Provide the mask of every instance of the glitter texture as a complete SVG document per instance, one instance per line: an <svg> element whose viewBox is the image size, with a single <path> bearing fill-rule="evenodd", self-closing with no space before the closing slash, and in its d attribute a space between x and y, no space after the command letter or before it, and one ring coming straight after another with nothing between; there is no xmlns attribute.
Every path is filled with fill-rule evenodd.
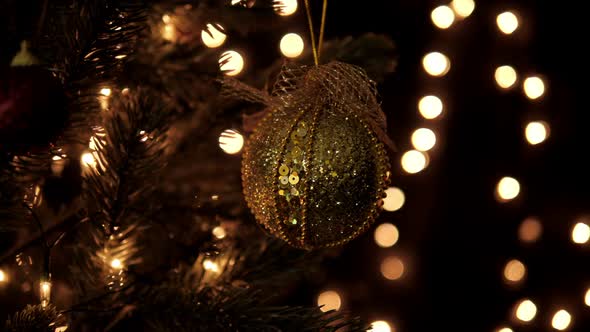
<svg viewBox="0 0 590 332"><path fill-rule="evenodd" d="M267 112L247 141L243 158L242 173L244 192L248 204L258 221L271 233L296 247L311 249L339 245L351 240L368 228L378 215L388 182L389 164L384 144L385 118L375 97L375 86L358 67L337 62L333 62L322 66L284 69L276 86L274 95L279 102Z"/></svg>

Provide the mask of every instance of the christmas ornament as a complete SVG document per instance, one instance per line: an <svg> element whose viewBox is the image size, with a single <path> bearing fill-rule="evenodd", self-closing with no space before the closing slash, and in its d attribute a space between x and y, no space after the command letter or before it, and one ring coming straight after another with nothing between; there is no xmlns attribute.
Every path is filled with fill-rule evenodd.
<svg viewBox="0 0 590 332"><path fill-rule="evenodd" d="M284 69L276 86L270 108L249 137L244 151L242 169L243 188L246 200L259 223L271 233L296 247L311 249L339 245L351 240L368 228L378 215L388 182L389 164L384 143L391 144L385 133L385 118L376 99L374 85L360 68L339 62L332 62L321 66Z"/></svg>

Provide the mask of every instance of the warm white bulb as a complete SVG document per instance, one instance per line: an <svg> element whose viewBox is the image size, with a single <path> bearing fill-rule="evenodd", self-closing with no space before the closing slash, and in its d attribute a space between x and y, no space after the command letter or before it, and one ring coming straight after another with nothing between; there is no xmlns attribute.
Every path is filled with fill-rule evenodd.
<svg viewBox="0 0 590 332"><path fill-rule="evenodd" d="M451 7L454 11L457 16L463 18L468 17L473 12L475 8L475 4L474 0L453 0L450 5Z"/></svg>
<svg viewBox="0 0 590 332"><path fill-rule="evenodd" d="M523 85L523 89L526 96L530 99L534 100L540 98L544 94L545 90L545 85L542 79L536 76L532 76L525 79Z"/></svg>
<svg viewBox="0 0 590 332"><path fill-rule="evenodd" d="M516 83L517 79L517 75L516 71L513 67L506 65L498 67L495 71L494 77L498 86L503 89L507 89L511 87Z"/></svg>
<svg viewBox="0 0 590 332"><path fill-rule="evenodd" d="M317 305L322 306L320 309L323 313L332 310L339 310L341 306L341 298L338 292L329 290L330 291L325 291L320 294L317 299Z"/></svg>
<svg viewBox="0 0 590 332"><path fill-rule="evenodd" d="M226 234L226 233L225 229L221 226L217 226L213 228L212 233L217 239L221 239L225 238Z"/></svg>
<svg viewBox="0 0 590 332"><path fill-rule="evenodd" d="M571 314L567 311L563 309L561 309L555 313L552 319L552 327L557 330L561 331L566 329L568 328L570 324L572 319Z"/></svg>
<svg viewBox="0 0 590 332"><path fill-rule="evenodd" d="M447 74L450 69L450 61L447 56L442 53L438 52L432 52L427 54L423 58L422 63L425 70L429 75L437 77L443 76Z"/></svg>
<svg viewBox="0 0 590 332"><path fill-rule="evenodd" d="M585 294L584 303L585 303L587 307L588 305L590 308L590 288L588 288Z"/></svg>
<svg viewBox="0 0 590 332"><path fill-rule="evenodd" d="M450 7L444 5L436 8L431 12L431 20L435 26L441 29L446 29L450 27L453 23L455 19L455 15L453 11Z"/></svg>
<svg viewBox="0 0 590 332"><path fill-rule="evenodd" d="M49 303L50 302L51 290L51 282L47 281L41 281L40 284L40 298L42 307L46 307Z"/></svg>
<svg viewBox="0 0 590 332"><path fill-rule="evenodd" d="M501 32L505 34L511 34L518 28L519 24L517 16L512 12L508 11L502 13L498 15L496 20L497 24L498 27Z"/></svg>
<svg viewBox="0 0 590 332"><path fill-rule="evenodd" d="M506 264L504 270L504 277L508 282L515 283L520 282L524 277L526 273L526 268L524 264L519 260L513 259Z"/></svg>
<svg viewBox="0 0 590 332"><path fill-rule="evenodd" d="M587 243L590 239L590 228L587 224L582 222L578 222L574 227L572 230L571 237L573 242L577 244L583 244Z"/></svg>
<svg viewBox="0 0 590 332"><path fill-rule="evenodd" d="M436 96L432 95L428 95L421 98L418 104L418 108L421 115L426 119L434 119L438 117L442 113L443 109L443 104L440 98Z"/></svg>
<svg viewBox="0 0 590 332"><path fill-rule="evenodd" d="M96 160L92 152L86 152L82 154L81 159L83 165L89 167L93 167L94 169L97 165L97 164Z"/></svg>
<svg viewBox="0 0 590 332"><path fill-rule="evenodd" d="M216 272L219 272L219 268L218 264L214 262L209 259L205 259L203 262L203 266L205 270Z"/></svg>
<svg viewBox="0 0 590 332"><path fill-rule="evenodd" d="M392 329L389 323L385 321L381 320L377 321L375 321L371 323L371 328L367 331L376 332L392 332Z"/></svg>
<svg viewBox="0 0 590 332"><path fill-rule="evenodd" d="M537 308L535 304L530 300L529 299L525 299L520 302L517 306L515 314L516 318L524 322L529 322L535 318L537 312Z"/></svg>
<svg viewBox="0 0 590 332"><path fill-rule="evenodd" d="M225 75L232 76L238 75L242 71L244 67L244 60L241 54L235 51L231 50L223 53L220 58L219 62L220 66L220 70L224 72Z"/></svg>
<svg viewBox="0 0 590 332"><path fill-rule="evenodd" d="M123 265L120 259L119 259L116 258L111 260L110 265L113 269L115 269L119 270L123 268Z"/></svg>
<svg viewBox="0 0 590 332"><path fill-rule="evenodd" d="M227 129L220 135L218 140L220 148L225 152L229 154L235 154L241 151L243 147L244 143L244 138L240 133L236 131L231 129Z"/></svg>
<svg viewBox="0 0 590 332"><path fill-rule="evenodd" d="M430 129L426 128L419 128L413 132L411 137L411 141L415 149L419 151L427 151L431 149L435 146L436 142L436 136L434 132Z"/></svg>
<svg viewBox="0 0 590 332"><path fill-rule="evenodd" d="M304 48L304 44L303 40L301 36L295 33L288 33L282 37L280 43L280 47L281 53L285 56L289 58L295 58L302 54Z"/></svg>
<svg viewBox="0 0 590 332"><path fill-rule="evenodd" d="M511 200L515 198L519 195L520 190L520 186L519 182L515 179L511 177L503 177L498 183L496 188L496 192L500 201L507 201Z"/></svg>
<svg viewBox="0 0 590 332"><path fill-rule="evenodd" d="M514 332L511 328L505 327L503 328L501 328L496 331L498 332Z"/></svg>
<svg viewBox="0 0 590 332"><path fill-rule="evenodd" d="M403 191L399 188L394 187L390 187L385 190L386 197L383 200L383 209L391 212L399 210L403 206L405 202L405 195Z"/></svg>
<svg viewBox="0 0 590 332"><path fill-rule="evenodd" d="M103 88L101 89L100 90L100 94L104 96L110 96L112 92L110 88Z"/></svg>
<svg viewBox="0 0 590 332"><path fill-rule="evenodd" d="M206 47L215 48L223 45L227 37L223 32L217 29L215 25L211 24L206 24L207 29L201 31L201 38Z"/></svg>
<svg viewBox="0 0 590 332"><path fill-rule="evenodd" d="M414 174L419 172L426 168L428 160L427 161L427 156L425 152L421 152L416 150L411 150L406 152L402 155L401 162L402 167L404 171L410 174Z"/></svg>
<svg viewBox="0 0 590 332"><path fill-rule="evenodd" d="M274 0L273 3L274 8L277 13L282 16L287 16L292 15L296 11L298 7L298 3L297 0Z"/></svg>
<svg viewBox="0 0 590 332"><path fill-rule="evenodd" d="M0 283L5 282L7 279L7 277L5 273L1 268L0 271Z"/></svg>
<svg viewBox="0 0 590 332"><path fill-rule="evenodd" d="M376 228L374 234L374 239L376 243L379 247L386 248L391 247L396 244L399 238L399 232L396 226L390 223L383 223Z"/></svg>
<svg viewBox="0 0 590 332"><path fill-rule="evenodd" d="M534 145L540 144L546 140L549 134L549 127L546 122L540 121L535 121L527 124L525 131L525 137L529 144Z"/></svg>

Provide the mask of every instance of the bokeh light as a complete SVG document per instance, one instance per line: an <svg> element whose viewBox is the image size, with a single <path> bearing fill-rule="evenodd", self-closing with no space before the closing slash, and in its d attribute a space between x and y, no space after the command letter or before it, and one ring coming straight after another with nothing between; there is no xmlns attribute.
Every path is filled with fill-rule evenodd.
<svg viewBox="0 0 590 332"><path fill-rule="evenodd" d="M88 167L95 168L97 167L97 162L92 152L84 152L81 157L81 161L83 165Z"/></svg>
<svg viewBox="0 0 590 332"><path fill-rule="evenodd" d="M525 137L529 144L534 145L539 144L543 142L548 138L549 134L549 127L547 123L543 121L534 121L529 123L528 123L525 129Z"/></svg>
<svg viewBox="0 0 590 332"><path fill-rule="evenodd" d="M228 154L235 154L241 151L243 147L244 143L244 138L240 133L235 130L231 129L227 129L220 134L218 141L221 149Z"/></svg>
<svg viewBox="0 0 590 332"><path fill-rule="evenodd" d="M499 67L495 70L494 77L497 84L500 88L507 89L513 87L517 80L517 75L516 70L512 67L508 65L504 65Z"/></svg>
<svg viewBox="0 0 590 332"><path fill-rule="evenodd" d="M518 28L519 24L518 18L517 17L514 13L510 11L506 11L498 15L496 20L497 24L498 27L501 32L505 34L511 34Z"/></svg>
<svg viewBox="0 0 590 332"><path fill-rule="evenodd" d="M110 265L113 269L115 269L119 270L123 268L123 264L120 259L116 258L115 258L111 260Z"/></svg>
<svg viewBox="0 0 590 332"><path fill-rule="evenodd" d="M381 264L381 272L384 277L389 280L396 280L400 279L403 275L405 269L403 261L397 257L391 256L384 259Z"/></svg>
<svg viewBox="0 0 590 332"><path fill-rule="evenodd" d="M536 76L532 76L525 79L523 85L523 89L526 96L530 99L534 100L540 98L544 94L545 90L545 86L544 82L540 77Z"/></svg>
<svg viewBox="0 0 590 332"><path fill-rule="evenodd" d="M377 320L379 321L373 321L371 324L371 328L367 331L376 332L395 332L392 328L392 327L388 322L381 320Z"/></svg>
<svg viewBox="0 0 590 332"><path fill-rule="evenodd" d="M496 331L499 332L514 332L511 328L505 327L501 328L500 328Z"/></svg>
<svg viewBox="0 0 590 332"><path fill-rule="evenodd" d="M399 188L395 187L390 187L385 190L386 197L383 200L383 209L391 212L399 210L403 206L405 202L405 195L403 191Z"/></svg>
<svg viewBox="0 0 590 332"><path fill-rule="evenodd" d="M524 277L526 273L526 268L524 264L519 260L513 259L508 262L505 266L504 271L504 278L509 282L515 283L521 281Z"/></svg>
<svg viewBox="0 0 590 332"><path fill-rule="evenodd" d="M475 8L475 4L474 0L453 0L450 4L451 8L453 9L455 13L458 17L463 18L467 17L472 14Z"/></svg>
<svg viewBox="0 0 590 332"><path fill-rule="evenodd" d="M562 331L568 328L570 324L572 319L571 314L567 311L563 309L557 311L554 315L552 319L552 326L554 329Z"/></svg>
<svg viewBox="0 0 590 332"><path fill-rule="evenodd" d="M203 267L204 269L209 271L218 272L220 271L219 266L217 263L209 259L205 259L203 262Z"/></svg>
<svg viewBox="0 0 590 332"><path fill-rule="evenodd" d="M443 5L435 8L431 13L431 20L435 26L441 29L446 29L450 27L453 23L455 19L455 14L451 8L447 6Z"/></svg>
<svg viewBox="0 0 590 332"><path fill-rule="evenodd" d="M590 238L590 226L588 226L588 224L581 222L577 222L579 223L576 223L572 230L571 237L573 242L579 244L583 244L587 243Z"/></svg>
<svg viewBox="0 0 590 332"><path fill-rule="evenodd" d="M590 288L588 288L585 294L584 301L585 305L590 307Z"/></svg>
<svg viewBox="0 0 590 332"><path fill-rule="evenodd" d="M339 310L341 306L341 298L337 291L329 290L320 293L317 299L317 306L323 306L319 309L323 312L326 312L332 310Z"/></svg>
<svg viewBox="0 0 590 332"><path fill-rule="evenodd" d="M40 282L40 298L42 307L45 308L49 304L51 295L51 286L52 286L51 282L44 280Z"/></svg>
<svg viewBox="0 0 590 332"><path fill-rule="evenodd" d="M427 151L431 149L435 146L436 142L436 136L434 132L430 129L426 128L419 128L413 132L411 137L411 141L415 149L421 151Z"/></svg>
<svg viewBox="0 0 590 332"><path fill-rule="evenodd" d="M7 281L7 277L5 273L1 268L0 271L0 283L5 282Z"/></svg>
<svg viewBox="0 0 590 332"><path fill-rule="evenodd" d="M450 69L450 61L447 56L442 53L438 52L432 52L427 54L423 57L422 62L424 69L429 75L438 77L446 75Z"/></svg>
<svg viewBox="0 0 590 332"><path fill-rule="evenodd" d="M169 23L167 23L162 27L162 31L161 31L163 39L169 41L175 41L177 37L176 33L176 29L174 25Z"/></svg>
<svg viewBox="0 0 590 332"><path fill-rule="evenodd" d="M242 71L244 67L244 60L241 54L235 51L231 50L223 53L221 56L219 61L220 65L220 70L223 71L225 75L232 76L238 75Z"/></svg>
<svg viewBox="0 0 590 332"><path fill-rule="evenodd" d="M529 322L534 319L537 313L537 308L535 304L530 300L528 299L524 299L518 303L516 308L515 315L516 318L524 322Z"/></svg>
<svg viewBox="0 0 590 332"><path fill-rule="evenodd" d="M443 109L443 104L440 98L436 96L432 95L428 95L421 98L418 104L418 108L421 115L426 119L434 119L438 117L442 113Z"/></svg>
<svg viewBox="0 0 590 332"><path fill-rule="evenodd" d="M396 226L390 223L383 223L376 228L374 233L374 237L375 243L379 246L384 248L391 247L396 244L399 238L399 232Z"/></svg>
<svg viewBox="0 0 590 332"><path fill-rule="evenodd" d="M515 198L519 195L520 189L520 185L518 181L514 178L510 177L503 177L498 183L496 187L497 198L501 201L505 202L511 200Z"/></svg>
<svg viewBox="0 0 590 332"><path fill-rule="evenodd" d="M304 47L304 43L302 38L299 34L293 33L288 33L282 37L280 43L280 47L281 53L285 56L289 58L295 58L302 54Z"/></svg>
<svg viewBox="0 0 590 332"><path fill-rule="evenodd" d="M533 217L529 217L524 220L521 224L518 230L518 236L521 241L527 243L531 243L537 241L541 235L542 231L542 226L539 220Z"/></svg>
<svg viewBox="0 0 590 332"><path fill-rule="evenodd" d="M217 226L213 228L212 233L217 239L221 239L225 238L227 234L226 233L225 229L221 226Z"/></svg>
<svg viewBox="0 0 590 332"><path fill-rule="evenodd" d="M410 174L414 174L419 172L426 168L428 163L427 156L424 152L422 152L415 150L411 150L406 152L402 155L401 162L402 167L404 171Z"/></svg>
<svg viewBox="0 0 590 332"><path fill-rule="evenodd" d="M273 3L275 10L279 15L284 16L288 16L294 14L298 7L298 3L297 0L274 0Z"/></svg>
<svg viewBox="0 0 590 332"><path fill-rule="evenodd" d="M201 38L206 47L215 48L223 45L227 37L223 32L219 30L212 24L207 24L207 29L201 32Z"/></svg>

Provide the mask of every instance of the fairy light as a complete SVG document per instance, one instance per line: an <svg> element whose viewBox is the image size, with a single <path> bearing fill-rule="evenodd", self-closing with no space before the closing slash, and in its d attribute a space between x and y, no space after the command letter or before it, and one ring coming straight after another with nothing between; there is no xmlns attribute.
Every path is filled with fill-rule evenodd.
<svg viewBox="0 0 590 332"><path fill-rule="evenodd" d="M68 327L67 325L64 326L56 327L54 332L63 332L67 331Z"/></svg>
<svg viewBox="0 0 590 332"><path fill-rule="evenodd" d="M503 327L499 329L498 328L497 332L515 332L510 328L507 327Z"/></svg>
<svg viewBox="0 0 590 332"><path fill-rule="evenodd" d="M590 238L590 228L587 224L582 222L578 222L573 228L572 230L571 237L573 242L577 244L583 244L587 243Z"/></svg>
<svg viewBox="0 0 590 332"><path fill-rule="evenodd" d="M392 328L388 322L381 320L377 320L379 321L373 321L371 324L371 328L367 331L376 332L393 332L392 329Z"/></svg>
<svg viewBox="0 0 590 332"><path fill-rule="evenodd" d="M426 119L434 119L438 117L442 113L443 109L443 104L440 98L436 96L432 95L428 95L421 98L418 104L418 108L421 115Z"/></svg>
<svg viewBox="0 0 590 332"><path fill-rule="evenodd" d="M557 311L554 315L552 319L552 327L555 329L560 331L565 330L568 328L571 322L572 318L571 314L566 310L562 309Z"/></svg>
<svg viewBox="0 0 590 332"><path fill-rule="evenodd" d="M447 56L442 53L438 52L432 52L427 54L423 57L422 62L424 69L429 75L437 77L443 76L447 74L450 69L450 61Z"/></svg>
<svg viewBox="0 0 590 332"><path fill-rule="evenodd" d="M298 8L298 4L297 0L274 0L273 2L273 6L278 15L284 16L288 16L291 15L296 12L297 8Z"/></svg>
<svg viewBox="0 0 590 332"><path fill-rule="evenodd" d="M93 153L91 152L86 152L82 154L81 159L82 164L87 167L91 168L95 168L97 167L97 163Z"/></svg>
<svg viewBox="0 0 590 332"><path fill-rule="evenodd" d="M405 202L405 195L403 191L399 188L395 187L390 187L385 190L386 197L383 200L383 209L387 211L392 212L396 211L402 208Z"/></svg>
<svg viewBox="0 0 590 332"><path fill-rule="evenodd" d="M60 176L65 166L65 160L60 156L56 156L58 155L52 157L51 168L52 174L58 176Z"/></svg>
<svg viewBox="0 0 590 332"><path fill-rule="evenodd" d="M243 69L244 65L244 60L241 54L235 51L231 50L223 53L220 58L219 61L220 66L220 70L223 71L225 75L232 76L238 75Z"/></svg>
<svg viewBox="0 0 590 332"><path fill-rule="evenodd" d="M338 292L331 290L320 293L317 299L317 305L322 307L320 309L323 313L331 310L339 310L341 306L341 298Z"/></svg>
<svg viewBox="0 0 590 332"><path fill-rule="evenodd" d="M414 174L419 172L426 168L427 164L427 158L425 153L415 150L411 150L406 152L402 155L401 162L402 167L404 171L410 174Z"/></svg>
<svg viewBox="0 0 590 332"><path fill-rule="evenodd" d="M511 34L518 28L519 24L519 22L517 17L514 13L510 11L507 11L502 13L497 16L496 21L498 27L501 32L505 34Z"/></svg>
<svg viewBox="0 0 590 332"><path fill-rule="evenodd" d="M115 258L111 260L110 265L113 269L119 270L123 269L123 264L121 260L117 258Z"/></svg>
<svg viewBox="0 0 590 332"><path fill-rule="evenodd" d="M528 322L532 321L535 317L537 313L537 308L535 304L529 299L525 299L521 301L520 301L517 306L515 312L515 314L516 318L524 322Z"/></svg>
<svg viewBox="0 0 590 332"><path fill-rule="evenodd" d="M391 256L385 258L382 262L380 268L382 274L386 279L391 280L396 280L400 279L403 275L405 269L403 261L397 257Z"/></svg>
<svg viewBox="0 0 590 332"><path fill-rule="evenodd" d="M162 28L161 32L162 36L163 39L169 41L175 41L177 36L176 35L176 30L174 25L170 23L166 23Z"/></svg>
<svg viewBox="0 0 590 332"><path fill-rule="evenodd" d="M525 94L529 99L534 100L540 98L544 94L545 90L545 85L543 81L540 77L536 76L532 76L525 79L523 85L523 89Z"/></svg>
<svg viewBox="0 0 590 332"><path fill-rule="evenodd" d="M444 5L435 8L431 13L431 20L435 26L441 29L446 29L450 27L453 23L455 19L455 15L453 11L450 7Z"/></svg>
<svg viewBox="0 0 590 332"><path fill-rule="evenodd" d="M227 129L220 134L218 141L221 149L228 154L235 154L241 151L243 147L244 143L244 138L240 133L235 130Z"/></svg>
<svg viewBox="0 0 590 332"><path fill-rule="evenodd" d="M209 24L206 25L207 29L201 31L201 38L206 47L212 48L216 48L224 44L227 37L222 31L218 30L216 26Z"/></svg>
<svg viewBox="0 0 590 332"><path fill-rule="evenodd" d="M42 307L46 307L49 303L50 302L51 290L51 282L45 280L40 282L40 298Z"/></svg>
<svg viewBox="0 0 590 332"><path fill-rule="evenodd" d="M549 134L549 127L547 123L543 121L534 121L529 123L528 123L525 129L525 137L529 144L534 145L539 144L543 142L548 138Z"/></svg>
<svg viewBox="0 0 590 332"><path fill-rule="evenodd" d="M215 272L219 272L219 265L216 263L209 259L205 259L203 262L203 268L206 270Z"/></svg>
<svg viewBox="0 0 590 332"><path fill-rule="evenodd" d="M282 54L286 57L291 58L295 58L301 55L303 51L304 47L304 43L302 38L299 34L293 33L288 33L281 38L280 45L280 49Z"/></svg>
<svg viewBox="0 0 590 332"><path fill-rule="evenodd" d="M516 70L512 67L508 65L504 65L499 67L495 70L494 77L497 84L500 88L504 89L508 89L514 86L517 80L517 74Z"/></svg>
<svg viewBox="0 0 590 332"><path fill-rule="evenodd" d="M436 136L434 132L430 129L426 128L419 128L413 132L411 137L411 141L415 149L419 151L427 151L431 149L435 146L436 142Z"/></svg>
<svg viewBox="0 0 590 332"><path fill-rule="evenodd" d="M212 233L217 239L221 239L225 238L227 234L226 233L225 229L221 226L217 226L213 228Z"/></svg>
<svg viewBox="0 0 590 332"><path fill-rule="evenodd" d="M518 196L520 192L520 185L518 181L514 178L510 177L503 177L498 183L496 187L496 191L498 200L502 202L510 201Z"/></svg>
<svg viewBox="0 0 590 332"><path fill-rule="evenodd" d="M590 307L590 289L589 287L586 291L584 298L584 301L585 305Z"/></svg>
<svg viewBox="0 0 590 332"><path fill-rule="evenodd" d="M465 18L472 14L475 8L475 2L472 0L453 0L450 4L451 7L454 11L456 15L457 16L461 18Z"/></svg>
<svg viewBox="0 0 590 332"><path fill-rule="evenodd" d="M522 242L529 243L535 242L541 236L542 230L542 226L539 220L533 217L529 217L522 222L518 230L518 234L519 238Z"/></svg>
<svg viewBox="0 0 590 332"><path fill-rule="evenodd" d="M507 281L512 283L516 283L522 280L526 273L526 268L524 264L519 260L513 259L508 262L505 266L504 271L504 277Z"/></svg>
<svg viewBox="0 0 590 332"><path fill-rule="evenodd" d="M7 277L5 272L1 269L0 270L0 283L3 283L7 281Z"/></svg>
<svg viewBox="0 0 590 332"><path fill-rule="evenodd" d="M171 22L171 18L170 15L166 14L165 13L162 17L162 21L167 24L169 24Z"/></svg>
<svg viewBox="0 0 590 332"><path fill-rule="evenodd" d="M390 223L383 223L376 228L374 234L374 239L376 244L380 247L384 248L391 247L396 244L399 238L399 232L396 226Z"/></svg>
<svg viewBox="0 0 590 332"><path fill-rule="evenodd" d="M111 95L112 91L110 88L103 88L101 89L100 90L100 94L107 97Z"/></svg>

